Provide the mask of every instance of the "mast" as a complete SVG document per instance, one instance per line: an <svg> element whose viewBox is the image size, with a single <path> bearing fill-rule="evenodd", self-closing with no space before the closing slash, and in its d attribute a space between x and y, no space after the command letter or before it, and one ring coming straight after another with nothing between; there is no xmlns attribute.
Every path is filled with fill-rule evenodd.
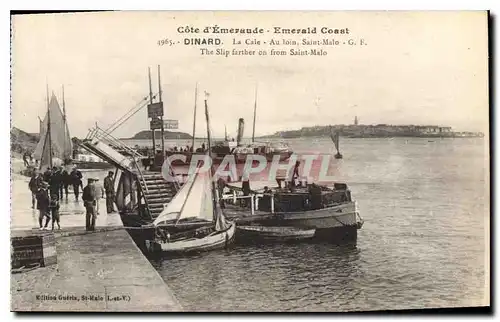
<svg viewBox="0 0 500 322"><path fill-rule="evenodd" d="M47 105L48 124L47 125L47 133L46 140L48 140L49 148L49 165L51 169L53 167L52 156L52 151L51 132L51 126L50 109L48 84L46 84Z"/></svg>
<svg viewBox="0 0 500 322"><path fill-rule="evenodd" d="M252 144L254 142L255 134L256 115L257 101L257 92L258 88L256 84L255 94L254 107L253 124L252 140Z"/></svg>
<svg viewBox="0 0 500 322"><path fill-rule="evenodd" d="M196 83L195 90L194 110L193 123L193 129L192 140L192 144L191 146L193 150L193 153L195 150L194 146L195 142L195 135L196 117L197 105L198 87L198 83Z"/></svg>
<svg viewBox="0 0 500 322"><path fill-rule="evenodd" d="M205 90L205 101L204 99L205 107L205 112L207 127L208 149L208 154L210 159L210 163L212 160L211 145L210 126L209 119L208 106L207 102L209 94ZM213 168L214 167L210 166L211 182L211 192L213 201L213 205L214 223L216 222L216 218L215 217L217 213L216 209L217 203L217 199L215 193L215 183L213 179Z"/></svg>
<svg viewBox="0 0 500 322"><path fill-rule="evenodd" d="M149 84L149 88L150 104L153 104L153 96L152 89L151 76L150 67L148 67L148 74ZM155 130L153 129L151 129L152 133L153 152L154 155L156 155L155 135Z"/></svg>
<svg viewBox="0 0 500 322"><path fill-rule="evenodd" d="M63 113L63 124L64 134L63 153L63 158L67 157L64 154L66 151L66 134L67 136L66 129L67 125L65 103L64 89L64 85L62 85L62 95ZM69 156L68 157L69 159Z"/></svg>
<svg viewBox="0 0 500 322"><path fill-rule="evenodd" d="M165 154L165 150L164 133L164 129L163 114L161 117L161 141L162 153L164 159ZM158 77L159 95L159 101L162 102L162 93L161 86L160 69L160 65L158 65Z"/></svg>

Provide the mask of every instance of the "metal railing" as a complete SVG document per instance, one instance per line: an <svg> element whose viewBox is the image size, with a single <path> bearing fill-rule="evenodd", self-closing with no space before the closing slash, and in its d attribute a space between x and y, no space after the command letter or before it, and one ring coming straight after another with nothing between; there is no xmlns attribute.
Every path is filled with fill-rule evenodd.
<svg viewBox="0 0 500 322"><path fill-rule="evenodd" d="M113 136L105 130L101 129L97 124L93 129L90 129L84 141L91 141L96 140L103 143L108 145L109 147L123 155L122 151L125 151L132 160L133 162L133 166L136 170L135 174L142 183L144 187L145 192L148 193L148 188L143 174L138 163L138 159L144 158L143 156L133 149L129 147L123 142ZM148 203L143 191L139 184L139 189L141 189L142 195L148 209L149 209Z"/></svg>
<svg viewBox="0 0 500 322"><path fill-rule="evenodd" d="M134 160L137 158L143 158L143 156L139 153L125 144L125 143L120 140L116 138L106 131L102 129L96 125L95 128L91 129L87 135L86 140L93 140L95 139L104 143L108 145L119 152L124 151L134 158Z"/></svg>
<svg viewBox="0 0 500 322"><path fill-rule="evenodd" d="M270 201L271 209L271 213L273 214L275 213L274 200L274 194L252 193L249 195L243 195L239 194L234 190L233 189L230 195L226 194L221 197L222 200L231 200L235 205L238 199L239 200L246 199L250 199L251 216L252 215L254 215L256 210L258 210L259 206L259 199L267 195L271 196L271 203ZM217 197L218 195L218 191L217 193Z"/></svg>

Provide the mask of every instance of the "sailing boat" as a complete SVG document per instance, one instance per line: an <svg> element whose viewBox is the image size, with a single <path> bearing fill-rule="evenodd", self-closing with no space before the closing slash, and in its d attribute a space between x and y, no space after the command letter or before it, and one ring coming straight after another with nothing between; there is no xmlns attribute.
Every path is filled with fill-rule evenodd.
<svg viewBox="0 0 500 322"><path fill-rule="evenodd" d="M337 151L336 155L335 153L335 158L338 159L342 159L343 157L341 153L339 151L339 138L340 136L339 131L336 131L334 135L333 130L331 126L330 128L330 135L333 142Z"/></svg>
<svg viewBox="0 0 500 322"><path fill-rule="evenodd" d="M72 143L67 124L65 115L61 110L55 94L53 92L49 103L48 94L47 97L47 112L41 124L40 132L40 139L34 151L34 158L39 161L39 168L42 169L47 167L51 167L55 165L61 165L66 161L71 159L72 151Z"/></svg>
<svg viewBox="0 0 500 322"><path fill-rule="evenodd" d="M226 220L221 209L216 195L215 184L213 180L213 168L204 174L198 166L196 171L182 187L153 223L155 234L153 240L146 240L146 247L151 252L196 252L224 248L233 243L236 228L236 224ZM179 223L200 222L207 222L207 226L171 234L178 227ZM206 156L210 156L210 136L207 100L205 100L205 110L207 122L208 144L208 152Z"/></svg>

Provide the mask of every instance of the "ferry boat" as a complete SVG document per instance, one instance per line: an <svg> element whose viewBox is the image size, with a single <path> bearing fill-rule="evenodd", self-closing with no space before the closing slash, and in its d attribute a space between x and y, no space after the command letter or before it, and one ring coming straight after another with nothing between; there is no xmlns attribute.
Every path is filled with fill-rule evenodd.
<svg viewBox="0 0 500 322"><path fill-rule="evenodd" d="M304 180L298 186L281 188L277 187L264 190L252 190L245 195L242 188L233 182L225 186L226 191L222 197L224 201L224 213L227 218L236 222L238 226L253 225L258 225L266 227L292 227L304 230L314 230L313 239L326 241L341 244L357 243L357 230L361 229L364 222L358 211L356 202L352 199L350 190L345 183L336 183L331 187L318 185L314 183L308 183Z"/></svg>

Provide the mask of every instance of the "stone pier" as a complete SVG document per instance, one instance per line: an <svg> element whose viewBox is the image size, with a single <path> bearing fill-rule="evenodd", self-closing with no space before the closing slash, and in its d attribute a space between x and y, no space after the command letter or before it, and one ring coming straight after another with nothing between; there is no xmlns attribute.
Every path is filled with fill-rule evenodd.
<svg viewBox="0 0 500 322"><path fill-rule="evenodd" d="M19 272L11 272L11 310L16 312L29 311L60 311L64 312L85 311L152 311L156 312L171 311L181 311L182 308L170 289L135 244L124 228L118 214L106 214L105 199L100 200L100 214L97 219L95 232L85 232L85 214L82 202L76 203L72 195L61 202L61 231L54 231L58 264ZM31 209L31 197L27 186L28 178L14 176L12 184L11 230L31 231L38 228L37 211Z"/></svg>

